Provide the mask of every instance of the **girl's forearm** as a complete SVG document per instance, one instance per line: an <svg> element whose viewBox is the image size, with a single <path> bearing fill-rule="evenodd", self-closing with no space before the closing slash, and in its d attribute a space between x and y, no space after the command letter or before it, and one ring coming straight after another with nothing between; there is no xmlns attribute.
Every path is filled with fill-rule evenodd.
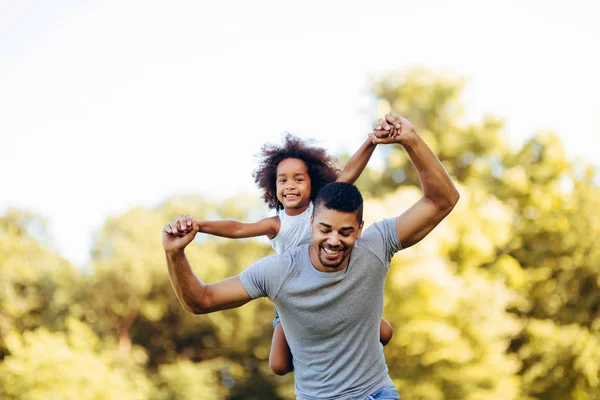
<svg viewBox="0 0 600 400"><path fill-rule="evenodd" d="M376 145L369 139L367 139L348 161L337 180L339 182L354 183L361 174L368 163L375 149Z"/></svg>

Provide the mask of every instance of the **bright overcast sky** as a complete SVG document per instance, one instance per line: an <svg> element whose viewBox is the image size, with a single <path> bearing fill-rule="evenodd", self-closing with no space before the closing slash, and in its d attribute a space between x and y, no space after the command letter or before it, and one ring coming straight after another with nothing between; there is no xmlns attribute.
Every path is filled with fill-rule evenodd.
<svg viewBox="0 0 600 400"><path fill-rule="evenodd" d="M596 163L600 143L600 62L598 58L600 2L594 0L562 2L534 1L325 1L106 1L0 1L0 214L9 206L33 210L46 217L58 251L79 266L87 262L92 236L108 216L117 215L137 205L153 206L177 193L200 193L217 198L245 192L257 194L251 175L261 143L278 142L283 131L316 138L334 153L354 150L369 130L375 108L367 92L369 78L396 68L423 66L436 71L446 70L470 79L464 97L469 118L475 122L486 112L506 119L509 139L518 143L540 129L559 132L571 157L579 156Z"/></svg>

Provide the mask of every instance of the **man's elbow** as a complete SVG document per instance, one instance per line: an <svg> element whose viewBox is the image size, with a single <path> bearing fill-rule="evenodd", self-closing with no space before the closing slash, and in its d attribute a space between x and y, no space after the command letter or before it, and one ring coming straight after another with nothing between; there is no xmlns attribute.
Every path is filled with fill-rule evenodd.
<svg viewBox="0 0 600 400"><path fill-rule="evenodd" d="M210 306L205 301L198 299L184 299L180 302L183 309L188 312L196 315L205 314L211 312Z"/></svg>
<svg viewBox="0 0 600 400"><path fill-rule="evenodd" d="M454 208L458 202L460 197L460 196L459 192L455 189L444 198L439 200L438 203L438 209L445 212L447 214L449 214Z"/></svg>
<svg viewBox="0 0 600 400"><path fill-rule="evenodd" d="M459 194L458 190L454 189L450 196L450 209L453 209L456 205L458 202L460 198L460 194Z"/></svg>
<svg viewBox="0 0 600 400"><path fill-rule="evenodd" d="M197 315L204 314L207 312L202 308L197 306L188 305L183 303L181 304L183 309L183 310L189 313Z"/></svg>
<svg viewBox="0 0 600 400"><path fill-rule="evenodd" d="M185 311L195 315L199 315L211 313L213 310L209 308L203 306L195 305L192 306L188 305L183 305L182 303L182 306Z"/></svg>

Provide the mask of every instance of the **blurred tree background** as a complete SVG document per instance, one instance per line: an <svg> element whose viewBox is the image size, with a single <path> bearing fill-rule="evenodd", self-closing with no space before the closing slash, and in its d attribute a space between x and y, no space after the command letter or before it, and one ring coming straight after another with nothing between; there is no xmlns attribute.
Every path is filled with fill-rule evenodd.
<svg viewBox="0 0 600 400"><path fill-rule="evenodd" d="M394 326L394 337L385 350L389 371L404 399L440 400L445 399L600 399L600 247L594 244L600 233L600 191L594 166L567 158L559 138L551 132L537 133L521 146L511 147L503 133L503 120L489 115L477 124L464 124L461 97L466 80L419 69L391 72L372 83L378 116L392 109L411 120L454 178L462 197L454 212L422 243L397 255L387 278L384 316ZM242 196L218 203L199 196L176 196L153 209L137 208L107 220L95 239L90 270L80 270L50 250L43 217L24 210L8 209L0 221L0 399L293 399L293 374L278 378L267 368L273 313L271 302L263 299L236 309L203 316L188 315L181 309L170 286L159 233L165 222L184 212L203 220L221 218L251 220L264 216L266 207L257 199ZM418 177L401 147L382 147L384 168L368 168L357 183L366 197L365 218L367 223L402 212L420 197ZM231 240L201 235L188 249L188 256L202 278L210 282L236 274L273 250L261 240Z"/></svg>

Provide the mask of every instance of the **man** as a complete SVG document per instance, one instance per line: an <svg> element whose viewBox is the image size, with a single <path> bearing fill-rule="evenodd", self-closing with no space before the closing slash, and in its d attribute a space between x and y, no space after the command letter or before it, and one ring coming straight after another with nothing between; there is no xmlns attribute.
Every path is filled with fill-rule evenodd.
<svg viewBox="0 0 600 400"><path fill-rule="evenodd" d="M352 184L332 183L322 189L315 200L311 223L312 244L298 247L282 254L265 257L238 275L213 284L205 284L194 275L183 251L199 230L198 223L189 216L181 216L163 228L163 243L172 284L178 298L186 310L200 314L241 306L254 298L267 296L274 302L279 312L292 354L295 374L295 393L300 400L329 399L397 399L398 395L389 376L379 340L379 329L383 306L384 283L391 259L396 252L420 241L449 214L458 200L459 194L441 163L407 120L392 112L379 122L375 134L369 134L373 143L397 143L403 146L418 172L424 196L402 215L375 223L362 234L362 196ZM381 132L387 130L389 134L382 138Z"/></svg>

